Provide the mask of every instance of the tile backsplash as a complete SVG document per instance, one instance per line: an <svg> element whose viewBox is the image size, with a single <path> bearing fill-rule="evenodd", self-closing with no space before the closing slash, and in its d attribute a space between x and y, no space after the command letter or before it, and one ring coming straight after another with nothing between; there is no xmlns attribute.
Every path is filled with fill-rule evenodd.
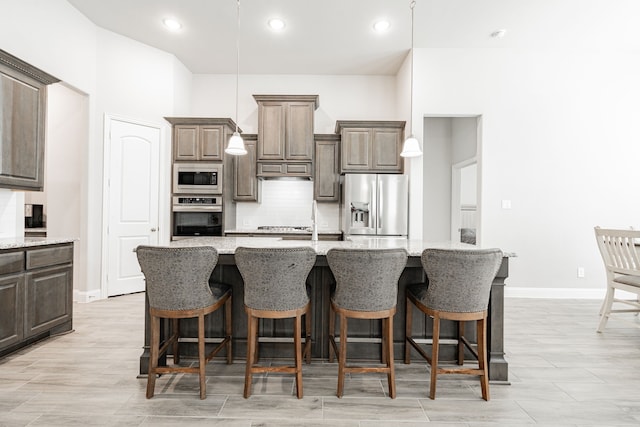
<svg viewBox="0 0 640 427"><path fill-rule="evenodd" d="M313 196L313 181L274 179L262 181L261 202L238 202L236 209L236 223L238 229L254 229L260 226L310 226ZM339 230L339 210L338 203L318 203L318 230Z"/></svg>

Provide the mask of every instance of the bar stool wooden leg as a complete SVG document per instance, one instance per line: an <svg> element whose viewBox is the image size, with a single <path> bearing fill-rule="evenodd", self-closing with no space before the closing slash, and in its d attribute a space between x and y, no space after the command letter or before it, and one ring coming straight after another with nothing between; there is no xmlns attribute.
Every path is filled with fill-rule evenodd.
<svg viewBox="0 0 640 427"><path fill-rule="evenodd" d="M432 353L431 364L430 387L430 399L435 399L436 386L438 365L439 351L440 318L434 315L433 320L433 330Z"/></svg>
<svg viewBox="0 0 640 427"><path fill-rule="evenodd" d="M347 317L341 313L340 316L340 348L338 356L339 370L338 374L338 378L337 397L340 398L343 396L344 388L345 370L346 364L347 342Z"/></svg>
<svg viewBox="0 0 640 427"><path fill-rule="evenodd" d="M252 376L252 368L254 363L253 359L255 355L257 318L254 318L250 312L247 314L248 318L247 354L245 377L244 397L247 398L251 395Z"/></svg>
<svg viewBox="0 0 640 427"><path fill-rule="evenodd" d="M335 320L336 314L333 308L332 304L330 304L329 315L329 357L328 359L330 363L334 362L335 351L334 347L335 343Z"/></svg>
<svg viewBox="0 0 640 427"><path fill-rule="evenodd" d="M387 319L382 317L381 322L381 363L383 364L387 364L387 355L386 348L387 350L386 339L387 339L386 334L387 327L386 324Z"/></svg>
<svg viewBox="0 0 640 427"><path fill-rule="evenodd" d="M488 375L488 371L486 361L487 356L486 351L486 317L477 321L478 350L478 357L479 369L483 372L480 378L482 395L483 399L487 401L490 399L489 392Z"/></svg>
<svg viewBox="0 0 640 427"><path fill-rule="evenodd" d="M311 364L311 347L312 343L311 336L311 308L310 304L305 315L304 313L305 319L305 351L304 349L307 364Z"/></svg>
<svg viewBox="0 0 640 427"><path fill-rule="evenodd" d="M406 314L405 319L405 345L404 364L410 364L411 362L410 356L411 352L411 347L407 341L412 335L412 308L413 304L407 296L405 306L406 306L405 310Z"/></svg>
<svg viewBox="0 0 640 427"><path fill-rule="evenodd" d="M300 400L303 396L302 371L302 358L301 335L301 315L299 314L295 317L294 326L294 336L295 358L296 393L297 397Z"/></svg>
<svg viewBox="0 0 640 427"><path fill-rule="evenodd" d="M232 364L233 359L232 346L232 298L231 295L225 303L225 332L228 339L226 346L227 360L227 364Z"/></svg>
<svg viewBox="0 0 640 427"><path fill-rule="evenodd" d="M200 395L200 399L206 399L206 371L205 352L205 335L204 314L200 313L198 316L198 347L199 369Z"/></svg>
<svg viewBox="0 0 640 427"><path fill-rule="evenodd" d="M386 337L385 342L386 347L386 351L382 352L386 354L387 365L389 369L388 378L389 395L394 400L396 396L395 377L394 365L393 344L393 317L390 317L386 319L385 318L383 323L386 327L382 335Z"/></svg>
<svg viewBox="0 0 640 427"><path fill-rule="evenodd" d="M464 354L465 348L463 339L464 337L465 325L464 321L461 320L457 322L458 324L458 333L457 356L457 365L464 365Z"/></svg>
<svg viewBox="0 0 640 427"><path fill-rule="evenodd" d="M173 341L173 363L177 365L180 363L179 339L180 335L180 319L176 318L171 319L172 327L172 334L171 338Z"/></svg>
<svg viewBox="0 0 640 427"><path fill-rule="evenodd" d="M159 350L160 320L157 316L150 315L151 328L150 353L147 384L146 397L149 398L153 397L156 377L156 369L158 364Z"/></svg>

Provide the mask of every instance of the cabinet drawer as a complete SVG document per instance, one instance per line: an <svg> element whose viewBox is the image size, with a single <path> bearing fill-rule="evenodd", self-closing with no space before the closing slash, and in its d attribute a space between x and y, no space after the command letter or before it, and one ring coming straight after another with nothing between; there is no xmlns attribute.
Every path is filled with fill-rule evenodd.
<svg viewBox="0 0 640 427"><path fill-rule="evenodd" d="M259 162L257 165L257 177L275 177L290 176L311 177L311 171L312 167L311 163L271 163Z"/></svg>
<svg viewBox="0 0 640 427"><path fill-rule="evenodd" d="M257 175L260 176L265 175L278 176L285 173L285 163L257 163Z"/></svg>
<svg viewBox="0 0 640 427"><path fill-rule="evenodd" d="M303 176L311 176L311 163L287 163L286 166L286 172L288 175Z"/></svg>
<svg viewBox="0 0 640 427"><path fill-rule="evenodd" d="M33 249L27 251L26 260L26 269L31 269L54 265L69 263L73 262L73 245L67 245L65 246L49 247L41 249Z"/></svg>
<svg viewBox="0 0 640 427"><path fill-rule="evenodd" d="M4 253L0 254L0 274L8 274L12 273L21 272L24 268L24 251L18 251L14 252Z"/></svg>

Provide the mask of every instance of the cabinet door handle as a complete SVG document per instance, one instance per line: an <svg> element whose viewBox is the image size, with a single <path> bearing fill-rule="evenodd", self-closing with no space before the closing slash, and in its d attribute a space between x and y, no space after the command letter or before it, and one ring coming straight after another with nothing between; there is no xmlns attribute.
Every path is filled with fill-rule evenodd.
<svg viewBox="0 0 640 427"><path fill-rule="evenodd" d="M156 232L157 230L157 228L153 227L155 228L151 228L150 231L152 232Z"/></svg>

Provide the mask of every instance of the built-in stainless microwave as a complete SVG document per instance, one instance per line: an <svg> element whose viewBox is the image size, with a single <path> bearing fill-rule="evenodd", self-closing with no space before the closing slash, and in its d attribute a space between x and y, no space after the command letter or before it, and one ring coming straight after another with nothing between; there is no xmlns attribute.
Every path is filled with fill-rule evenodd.
<svg viewBox="0 0 640 427"><path fill-rule="evenodd" d="M222 183L223 181L222 164L200 163L174 163L173 184L173 192L177 194L183 193L192 194L222 194Z"/></svg>
<svg viewBox="0 0 640 427"><path fill-rule="evenodd" d="M173 196L173 223L172 240L176 240L198 236L223 236L222 217L222 196L200 195L188 195L186 196Z"/></svg>

